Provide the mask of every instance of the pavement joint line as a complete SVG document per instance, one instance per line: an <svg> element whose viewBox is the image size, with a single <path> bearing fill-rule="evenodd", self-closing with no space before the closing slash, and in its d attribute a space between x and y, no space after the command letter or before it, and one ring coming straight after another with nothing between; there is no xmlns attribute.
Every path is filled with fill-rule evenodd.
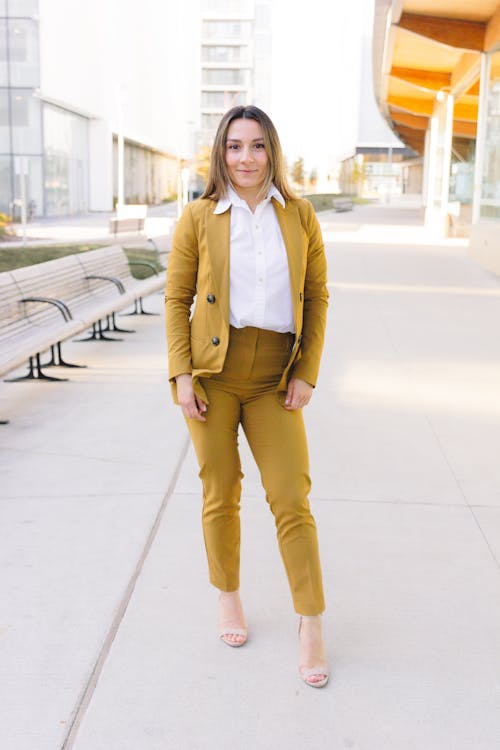
<svg viewBox="0 0 500 750"><path fill-rule="evenodd" d="M82 695L77 705L74 716L65 738L61 746L61 750L71 750L74 746L80 726L90 704L108 656L135 589L136 584L160 527L168 502L173 493L190 445L190 438L186 435L171 479L137 562L134 570L119 604Z"/></svg>
<svg viewBox="0 0 500 750"><path fill-rule="evenodd" d="M44 500L42 499L92 498L99 499L113 497L128 497L137 496L141 497L156 496L158 493L152 490L145 492L138 491L136 492L125 492L117 490L101 493L95 493L89 492L83 493L45 494L37 495L32 493L24 495L0 495L0 500L12 500L33 499Z"/></svg>
<svg viewBox="0 0 500 750"><path fill-rule="evenodd" d="M9 452L23 455L42 456L51 456L59 458L74 458L113 464L122 464L147 467L161 466L161 463L137 461L138 460L131 460L127 457L121 458L109 458L82 453L66 453L58 451L49 451L26 448L27 449L20 449L4 447L5 452Z"/></svg>
<svg viewBox="0 0 500 750"><path fill-rule="evenodd" d="M371 505L397 505L402 507L411 506L425 507L456 508L468 509L473 506L468 506L466 502L446 502L434 501L394 499L368 499L337 497L323 497L310 495L309 499L311 503L319 502L322 503L347 503ZM174 493L174 497L178 496L198 498L200 493L180 490ZM242 499L243 503L247 498L253 501L265 501L265 497L253 494L247 495L243 494ZM476 504L473 507L497 508L500 513L500 507L496 505Z"/></svg>

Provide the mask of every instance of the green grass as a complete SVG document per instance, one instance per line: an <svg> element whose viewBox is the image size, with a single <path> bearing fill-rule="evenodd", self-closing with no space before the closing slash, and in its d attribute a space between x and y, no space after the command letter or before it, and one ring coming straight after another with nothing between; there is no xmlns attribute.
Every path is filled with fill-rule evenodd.
<svg viewBox="0 0 500 750"><path fill-rule="evenodd" d="M340 193L336 194L307 194L302 196L311 202L316 212L324 211L333 209L332 200L335 198L349 198L354 204L361 205L369 204L374 202L373 200L356 196L352 196Z"/></svg>
<svg viewBox="0 0 500 750"><path fill-rule="evenodd" d="M0 272L8 271L25 266L33 265L72 254L84 252L101 247L101 245L68 245L4 248L0 248Z"/></svg>
<svg viewBox="0 0 500 750"><path fill-rule="evenodd" d="M10 271L22 267L32 265L78 253L86 252L104 246L97 244L87 244L79 245L70 245L44 246L30 247L0 248L0 272ZM157 270L161 270L157 260L157 255L155 251L141 248L125 248L124 250L129 260L150 262L154 264ZM132 266L131 271L133 276L140 279L152 275L152 271L145 267L136 267Z"/></svg>

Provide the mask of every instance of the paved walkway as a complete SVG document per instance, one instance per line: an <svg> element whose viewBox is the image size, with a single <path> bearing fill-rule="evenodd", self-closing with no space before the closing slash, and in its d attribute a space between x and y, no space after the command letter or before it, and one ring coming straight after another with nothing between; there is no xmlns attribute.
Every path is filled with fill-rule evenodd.
<svg viewBox="0 0 500 750"><path fill-rule="evenodd" d="M327 689L315 691L300 683L296 671L297 627L275 541L274 527L246 446L242 445L246 474L243 507L242 587L252 638L242 650L231 650L216 640L216 592L207 585L200 521L199 479L180 413L169 401L162 317L126 320L138 330L122 343L68 343L65 356L90 367L70 373L70 383L0 383L0 413L12 421L1 429L0 575L1 579L0 650L0 723L4 750L300 750L315 746L338 750L495 750L500 744L499 680L500 626L500 336L500 282L469 260L462 240L433 246L418 225L417 211L404 216L395 209L368 207L343 216L323 214L332 292L326 350L319 385L307 414L313 474L312 506L318 522L328 603L325 621L332 677ZM148 298L149 309L162 310L161 294Z"/></svg>

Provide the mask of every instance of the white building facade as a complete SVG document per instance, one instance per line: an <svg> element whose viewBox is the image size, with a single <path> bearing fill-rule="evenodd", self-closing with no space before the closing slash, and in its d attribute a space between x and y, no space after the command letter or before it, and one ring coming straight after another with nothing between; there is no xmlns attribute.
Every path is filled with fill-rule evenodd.
<svg viewBox="0 0 500 750"><path fill-rule="evenodd" d="M171 153L175 146L174 128L170 126L171 98L156 94L163 91L167 68L172 67L165 39L171 26L171 9L149 0L145 0L138 13L138 3L129 0L100 2L70 3L59 0L0 0L0 211L16 213L23 182L30 214L36 216L62 216L91 211L111 211L117 196L116 157L116 138L121 129L125 139L125 201L159 203L177 190L177 159Z"/></svg>

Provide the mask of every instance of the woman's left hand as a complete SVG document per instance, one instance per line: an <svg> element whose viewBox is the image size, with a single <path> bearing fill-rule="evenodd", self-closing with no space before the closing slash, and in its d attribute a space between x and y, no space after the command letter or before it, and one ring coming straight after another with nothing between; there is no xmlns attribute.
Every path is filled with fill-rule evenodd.
<svg viewBox="0 0 500 750"><path fill-rule="evenodd" d="M298 378L292 378L289 382L284 407L288 410L294 410L302 408L308 404L312 396L313 388L309 383Z"/></svg>

